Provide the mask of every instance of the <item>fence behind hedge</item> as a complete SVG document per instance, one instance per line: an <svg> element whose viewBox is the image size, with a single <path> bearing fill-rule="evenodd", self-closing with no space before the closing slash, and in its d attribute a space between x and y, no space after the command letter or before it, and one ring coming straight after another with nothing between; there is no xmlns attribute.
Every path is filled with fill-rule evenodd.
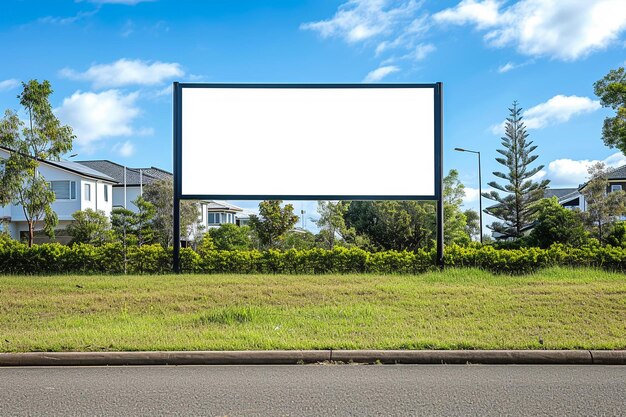
<svg viewBox="0 0 626 417"><path fill-rule="evenodd" d="M181 249L181 263L183 271L189 273L254 273L315 274L338 273L416 274L435 269L435 251L420 250L416 252L400 251L368 252L361 249L339 247L332 250L316 249L307 250L229 251L211 251L201 255L188 248ZM121 243L113 243L98 247L82 244L67 246L55 243L36 245L31 248L24 244L6 239L0 239L0 274L120 274L125 272L133 274L162 274L171 272L172 249L166 249L158 245L145 245L141 247L129 247L125 256ZM531 248L513 249L498 249L488 246L473 245L466 247L453 245L445 247L445 265L453 267L474 267L498 273L518 274L529 273L548 266L598 267L616 271L626 271L626 249L616 247L595 245L579 248L554 245L548 249Z"/></svg>

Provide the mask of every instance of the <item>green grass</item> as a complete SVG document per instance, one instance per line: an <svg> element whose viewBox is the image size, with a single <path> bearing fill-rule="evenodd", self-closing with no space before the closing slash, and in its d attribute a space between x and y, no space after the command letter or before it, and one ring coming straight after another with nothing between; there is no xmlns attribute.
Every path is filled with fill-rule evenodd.
<svg viewBox="0 0 626 417"><path fill-rule="evenodd" d="M533 275L516 277L496 275L477 270L459 269L413 276L348 275L240 275L0 277L0 351L208 350L285 349L528 349L626 349L626 276L597 270L553 268Z"/></svg>

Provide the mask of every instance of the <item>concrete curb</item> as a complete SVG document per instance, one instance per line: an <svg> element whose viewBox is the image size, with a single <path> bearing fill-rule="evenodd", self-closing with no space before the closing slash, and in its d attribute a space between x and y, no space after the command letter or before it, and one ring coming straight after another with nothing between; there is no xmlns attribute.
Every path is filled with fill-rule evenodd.
<svg viewBox="0 0 626 417"><path fill-rule="evenodd" d="M266 350L258 351L189 351L167 352L50 352L0 353L0 366L109 366L132 365L293 365L297 364L326 362L404 364L451 364L528 365L626 365L626 350L495 350Z"/></svg>
<svg viewBox="0 0 626 417"><path fill-rule="evenodd" d="M0 353L0 367L25 366L112 366L135 365L280 365L328 362L359 363L410 364L549 364L590 365L594 364L611 365L626 365L626 350L611 351L569 350L341 350L287 350L285 351L182 351L160 352L43 352L21 353Z"/></svg>

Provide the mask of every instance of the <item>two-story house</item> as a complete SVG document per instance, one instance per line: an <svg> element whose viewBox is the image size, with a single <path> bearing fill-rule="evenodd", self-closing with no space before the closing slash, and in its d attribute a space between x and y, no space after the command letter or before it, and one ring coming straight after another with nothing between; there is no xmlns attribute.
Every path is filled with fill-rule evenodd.
<svg viewBox="0 0 626 417"><path fill-rule="evenodd" d="M156 181L163 180L173 180L173 174L157 167L141 168L131 168L106 160L95 160L91 161L80 161L79 163L112 177L117 182L113 186L113 207L124 207L135 212L138 208L132 203L138 196L143 195L143 187ZM224 201L207 200L199 202L201 212L198 223L206 230L228 223L237 224L237 215L244 210Z"/></svg>
<svg viewBox="0 0 626 417"><path fill-rule="evenodd" d="M112 209L113 201L112 188L116 181L112 178L100 172L78 163L69 161L40 161L38 171L49 183L57 199L52 203L52 208L57 215L59 220L57 238L62 244L70 240L62 231L73 220L72 215L76 211L90 208L94 210L102 210L108 217ZM11 237L18 240L26 237L28 232L28 226L22 206L11 204L0 208L0 218ZM0 159L7 159L12 151L0 146ZM35 233L35 244L48 241L47 237L41 233Z"/></svg>

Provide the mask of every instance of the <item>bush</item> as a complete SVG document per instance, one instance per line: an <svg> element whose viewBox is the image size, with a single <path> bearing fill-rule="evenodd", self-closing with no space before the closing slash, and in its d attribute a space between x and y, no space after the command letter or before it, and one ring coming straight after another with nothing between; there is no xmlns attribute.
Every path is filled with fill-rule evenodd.
<svg viewBox="0 0 626 417"><path fill-rule="evenodd" d="M198 253L189 248L181 248L181 270L186 273L221 273L322 274L374 273L381 274L416 274L436 269L434 251L419 250L414 252L400 251L368 252L359 248L336 247L332 250L317 248L307 250L229 251L209 250ZM577 248L561 244L554 244L547 249L533 248L505 249L474 244L466 246L451 245L446 247L445 262L448 267L477 268L504 274L527 274L549 266L586 267L597 267L609 270L626 272L626 248L615 246L601 247L595 239L590 239L589 243ZM20 242L0 238L0 273L25 275L44 274L120 274L124 272L124 253L121 243L110 243L99 246L80 244L66 246L55 243L35 245L31 248ZM172 271L172 250L155 244L128 248L126 262L126 272L132 274L166 274Z"/></svg>

